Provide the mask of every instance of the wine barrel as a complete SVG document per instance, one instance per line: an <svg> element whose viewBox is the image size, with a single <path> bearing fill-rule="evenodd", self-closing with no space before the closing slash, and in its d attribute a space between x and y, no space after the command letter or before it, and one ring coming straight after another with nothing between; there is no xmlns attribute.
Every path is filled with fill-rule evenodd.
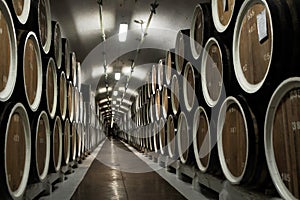
<svg viewBox="0 0 300 200"><path fill-rule="evenodd" d="M150 107L150 104L148 100L147 103L145 105L145 113L146 117L145 115L146 119L146 124L144 125L149 125L147 124L151 123L150 115L149 111Z"/></svg>
<svg viewBox="0 0 300 200"><path fill-rule="evenodd" d="M213 173L219 172L221 168L219 162L216 141L217 143L217 136L215 132L213 130L213 124L210 123L207 112L206 111L202 106L199 106L196 110L194 114L193 125L193 141L194 153L197 165L200 171L204 173L208 172Z"/></svg>
<svg viewBox="0 0 300 200"><path fill-rule="evenodd" d="M52 21L52 45L50 49L51 57L52 55L54 59L56 64L57 68L60 69L62 64L62 42L61 31L59 22L55 21Z"/></svg>
<svg viewBox="0 0 300 200"><path fill-rule="evenodd" d="M207 42L204 48L202 59L201 68L201 78L202 88L204 99L206 103L209 107L214 107L219 102L222 95L224 96L232 94L235 92L235 79L231 78L231 69L230 56L228 48L222 43L218 42L217 38L211 37Z"/></svg>
<svg viewBox="0 0 300 200"><path fill-rule="evenodd" d="M80 158L81 158L82 152L82 148L81 150L82 146L82 124L79 122L77 125L77 134L76 139L77 137L76 141L77 139L77 157Z"/></svg>
<svg viewBox="0 0 300 200"><path fill-rule="evenodd" d="M137 130L138 142L138 146L140 150L142 150L143 140L143 136L141 131L141 127L138 127Z"/></svg>
<svg viewBox="0 0 300 200"><path fill-rule="evenodd" d="M175 60L176 70L178 74L181 74L183 71L183 69L186 64L186 62L191 60L190 38L189 37L190 30L188 29L184 30L180 30L177 34L175 48Z"/></svg>
<svg viewBox="0 0 300 200"><path fill-rule="evenodd" d="M81 91L81 80L82 82L81 78L82 80L81 75L81 63L79 62L77 62L77 68L76 72L77 78L77 82L76 86L77 86L79 91Z"/></svg>
<svg viewBox="0 0 300 200"><path fill-rule="evenodd" d="M212 12L212 16L214 24L215 27L218 32L222 33L231 28L229 28L231 21L235 21L236 16L238 12L240 6L243 1L241 0L228 0L224 1L216 0L212 0L211 3Z"/></svg>
<svg viewBox="0 0 300 200"><path fill-rule="evenodd" d="M75 117L74 116L74 101L75 89L73 85L72 86L72 82L69 81L68 84L68 98L67 109L68 115L70 122L74 122L73 121Z"/></svg>
<svg viewBox="0 0 300 200"><path fill-rule="evenodd" d="M157 89L155 95L155 114L157 122L159 119L160 121L161 113L161 109L162 107L161 102L161 98L160 91L161 90Z"/></svg>
<svg viewBox="0 0 300 200"><path fill-rule="evenodd" d="M239 96L235 97L230 96L226 98L221 107L218 119L217 128L217 133L219 137L217 144L218 148L218 153L222 170L226 178L233 184L239 184L252 185L259 187L264 184L268 174L265 168L265 158L263 150L263 138L258 134L258 126L256 119L247 103L245 99Z"/></svg>
<svg viewBox="0 0 300 200"><path fill-rule="evenodd" d="M166 154L166 130L165 132L166 128L166 123L165 119L161 118L159 122L159 140L160 152L162 155Z"/></svg>
<svg viewBox="0 0 300 200"><path fill-rule="evenodd" d="M170 50L166 52L165 64L166 66L164 68L165 81L167 85L170 85L173 73L174 70L175 72L175 53L174 55L175 49L170 49Z"/></svg>
<svg viewBox="0 0 300 200"><path fill-rule="evenodd" d="M58 90L57 82L57 78L56 65L52 57L49 59L44 59L44 66L46 66L46 68L44 72L45 73L45 77L44 79L45 81L44 88L45 86L46 96L47 109L49 116L50 114L51 119L54 119L56 113L57 107L57 103L58 99L57 98L58 94L57 90Z"/></svg>
<svg viewBox="0 0 300 200"><path fill-rule="evenodd" d="M83 96L82 92L79 92L79 122L83 123L84 110L83 109L84 106L83 105L84 101L83 103Z"/></svg>
<svg viewBox="0 0 300 200"><path fill-rule="evenodd" d="M20 103L12 104L14 103L7 103L1 113L0 122L0 129L4 132L1 135L0 143L1 153L0 171L1 175L0 184L0 188L1 198L8 199L14 198L15 199L21 199L25 191L29 177L31 157L31 132L29 120L25 107Z"/></svg>
<svg viewBox="0 0 300 200"><path fill-rule="evenodd" d="M177 142L178 152L180 159L180 161L184 164L194 164L194 159L195 161L194 155L194 151L192 143L193 139L192 136L192 132L191 123L189 123L189 115L187 115L183 112L181 112L178 118L178 131L176 136L177 138Z"/></svg>
<svg viewBox="0 0 300 200"><path fill-rule="evenodd" d="M1 52L0 67L0 101L7 101L11 96L14 90L16 84L17 74L17 62L18 58L17 51L17 42L14 25L12 17L8 7L5 1L1 0L0 3L0 27L1 31L0 38L0 48Z"/></svg>
<svg viewBox="0 0 300 200"><path fill-rule="evenodd" d="M86 150L85 145L85 136L86 138L85 128L83 123L81 123L81 154L84 158L84 154Z"/></svg>
<svg viewBox="0 0 300 200"><path fill-rule="evenodd" d="M184 70L183 85L183 96L184 100L185 108L189 113L195 106L194 105L198 106L197 105L196 93L196 83L201 80L200 73L196 71L195 72L191 63L189 62L187 62L187 63Z"/></svg>
<svg viewBox="0 0 300 200"><path fill-rule="evenodd" d="M175 73L172 78L171 85L171 103L173 114L176 115L180 112L181 106L182 105L181 102L182 101L180 93L180 85L178 77Z"/></svg>
<svg viewBox="0 0 300 200"><path fill-rule="evenodd" d="M153 151L154 149L154 136L153 138L154 134L153 136L154 123L152 123L147 126L148 144L149 142L148 147L149 151Z"/></svg>
<svg viewBox="0 0 300 200"><path fill-rule="evenodd" d="M91 114L91 108L89 102L84 102L84 108L86 112L85 113L85 117L84 115L85 120L85 124L88 125L91 123L91 116L90 118Z"/></svg>
<svg viewBox="0 0 300 200"><path fill-rule="evenodd" d="M207 3L202 3L204 4L199 4L195 7L193 15L193 17L190 30L190 41L191 51L193 56L195 60L198 60L202 52L204 44L205 44L208 39L212 34L213 30L213 23L211 13L211 6Z"/></svg>
<svg viewBox="0 0 300 200"><path fill-rule="evenodd" d="M77 83L77 63L76 56L75 52L71 52L70 55L70 76L72 76L68 79L72 81L74 87L76 87Z"/></svg>
<svg viewBox="0 0 300 200"><path fill-rule="evenodd" d="M299 183L300 177L299 163L300 129L300 114L299 110L300 106L300 77L293 77L282 82L274 92L269 103L266 114L264 131L265 151L269 171L274 184L278 192L282 197L284 199L299 199L300 197Z"/></svg>
<svg viewBox="0 0 300 200"><path fill-rule="evenodd" d="M58 103L59 108L59 112L62 120L65 120L67 112L67 82L65 73L62 71L60 75L59 82L59 105Z"/></svg>
<svg viewBox="0 0 300 200"><path fill-rule="evenodd" d="M68 118L67 117L64 123L64 127L63 140L63 165L67 165L69 164L70 156L70 145L71 141L70 143L71 127L70 122Z"/></svg>
<svg viewBox="0 0 300 200"><path fill-rule="evenodd" d="M148 126L143 126L142 128L141 126L141 131L143 135L143 145L144 149L147 149L147 144L148 146L147 141L148 141L147 136L146 127Z"/></svg>
<svg viewBox="0 0 300 200"><path fill-rule="evenodd" d="M162 95L162 117L165 119L167 119L168 115L171 114L171 92L170 88L169 88L165 85L163 86Z"/></svg>
<svg viewBox="0 0 300 200"><path fill-rule="evenodd" d="M88 125L85 125L84 129L85 127L85 136L84 140L85 138L84 143L85 151L88 152L89 152L90 148L89 150L90 136L90 130ZM125 134L124 137L125 139Z"/></svg>
<svg viewBox="0 0 300 200"><path fill-rule="evenodd" d="M147 108L148 110L148 104L144 104L143 109L143 126L147 125L149 122L148 117L148 113Z"/></svg>
<svg viewBox="0 0 300 200"><path fill-rule="evenodd" d="M149 125L145 126L143 126L143 130L145 137L144 142L145 140L145 149L147 149L148 151L149 147L149 138L148 129Z"/></svg>
<svg viewBox="0 0 300 200"><path fill-rule="evenodd" d="M153 137L153 141L154 149L155 153L159 153L160 148L159 141L159 127L158 127L159 125L156 121L153 126L152 133Z"/></svg>
<svg viewBox="0 0 300 200"><path fill-rule="evenodd" d="M293 1L279 0L271 1L261 0L257 1L251 0L246 0L243 4L238 15L234 31L233 42L233 58L235 74L239 84L243 90L247 93L253 94L260 90L265 86L264 91L272 93L274 88L278 86L282 80L299 73L298 60L300 46L294 42L299 41L299 39L296 35L299 35L299 21L294 19L299 17L291 16L291 10L296 8L289 7L288 3Z"/></svg>
<svg viewBox="0 0 300 200"><path fill-rule="evenodd" d="M70 149L71 153L70 157L71 161L75 161L77 157L77 152L76 154L77 148L77 124L74 120L71 126L70 144Z"/></svg>
<svg viewBox="0 0 300 200"><path fill-rule="evenodd" d="M79 121L79 113L80 115L79 110L80 104L79 106L80 101L79 103L80 97L79 92L77 87L73 88L75 89L74 94L74 120L77 124Z"/></svg>
<svg viewBox="0 0 300 200"><path fill-rule="evenodd" d="M148 74L147 72L146 79L146 86L147 90L146 91L147 95L147 99L149 99L151 95L152 91L151 90L151 85L152 87L151 82L151 72L149 72Z"/></svg>
<svg viewBox="0 0 300 200"><path fill-rule="evenodd" d="M157 85L157 66L156 64L152 66L151 73L151 88L152 94L155 94L156 93Z"/></svg>
<svg viewBox="0 0 300 200"><path fill-rule="evenodd" d="M160 59L158 64L157 67L157 83L159 91L161 91L163 87L165 81L164 79L164 75L165 61L164 59Z"/></svg>
<svg viewBox="0 0 300 200"><path fill-rule="evenodd" d="M149 103L149 107L150 121L153 122L156 120L155 107L155 95L151 95Z"/></svg>
<svg viewBox="0 0 300 200"><path fill-rule="evenodd" d="M60 169L62 164L63 144L63 130L61 118L58 116L56 116L53 127L52 132L51 143L52 155L51 164L50 166L53 172L58 172Z"/></svg>
<svg viewBox="0 0 300 200"><path fill-rule="evenodd" d="M177 118L176 116L174 117L171 115L168 116L167 125L167 140L168 150L168 154L170 158L176 158L178 152L177 151L177 137L176 139L177 131Z"/></svg>
<svg viewBox="0 0 300 200"><path fill-rule="evenodd" d="M46 177L48 173L50 157L50 128L49 119L47 114L44 110L35 116L34 115L33 120L31 124L31 129L33 134L31 135L32 139L32 144L31 167L30 183L39 182L45 180Z"/></svg>
<svg viewBox="0 0 300 200"><path fill-rule="evenodd" d="M69 42L67 38L62 38L62 69L65 71L67 80L69 80L70 76L70 49Z"/></svg>
<svg viewBox="0 0 300 200"><path fill-rule="evenodd" d="M16 0L12 1L9 1L7 2L12 9L10 10L14 10L14 12L19 22L24 25L25 24L27 23L29 16L31 8L31 0Z"/></svg>
<svg viewBox="0 0 300 200"><path fill-rule="evenodd" d="M144 136L145 138L144 133L142 130L142 127L139 127L138 130L138 132L140 140L140 149L143 150L144 146Z"/></svg>
<svg viewBox="0 0 300 200"><path fill-rule="evenodd" d="M41 55L40 50L37 39L35 33L31 32L23 32L19 34L19 61L23 66L22 68L23 74L23 83L25 90L25 95L29 106L32 111L36 111L39 107L41 101L43 81L43 75Z"/></svg>
<svg viewBox="0 0 300 200"><path fill-rule="evenodd" d="M51 43L52 35L51 13L49 0L32 0L32 13L30 17L30 21L31 23L28 23L29 27L28 26L29 30L34 30L38 35L41 46L44 53L47 54L50 52ZM37 25L36 23L32 23L33 22L37 22Z"/></svg>
<svg viewBox="0 0 300 200"><path fill-rule="evenodd" d="M143 84L140 88L140 98L139 96L140 100L140 106L142 107L145 103L145 96L144 98L145 94L144 96L145 90L144 86Z"/></svg>

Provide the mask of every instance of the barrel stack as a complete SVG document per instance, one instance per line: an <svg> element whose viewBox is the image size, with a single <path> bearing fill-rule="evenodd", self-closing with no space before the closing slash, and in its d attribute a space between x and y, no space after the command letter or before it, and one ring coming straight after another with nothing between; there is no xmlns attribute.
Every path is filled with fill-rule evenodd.
<svg viewBox="0 0 300 200"><path fill-rule="evenodd" d="M299 41L299 7L299 3L295 0L278 0L274 1L264 0L235 0L225 1L213 0L209 3L201 3L195 6L190 29L178 31L173 49L168 50L165 57L152 67L147 77L143 102L141 106L143 111L136 115L141 107L136 107L133 114L138 118L148 114L149 120L138 128L139 145L143 148L153 152L153 143L155 152L173 159L178 160L184 165L191 165L197 167L201 173L207 173L226 180L233 185L260 190L276 188L279 195L285 199L296 199L300 197L299 188L300 173L297 166L299 139L298 135L300 125L299 120L299 81L300 71L297 65L297 59L299 55L299 45L294 41Z"/></svg>
<svg viewBox="0 0 300 200"><path fill-rule="evenodd" d="M0 107L1 115L0 126L3 133L0 146L2 152L0 166L1 175L0 188L0 197L7 199L23 199L29 185L47 181L48 175L55 173L64 173L62 167L70 167L71 161L76 162L85 156L87 152L95 148L104 137L102 126L99 115L94 114L95 122L91 129L95 129L93 142L82 142L90 137L89 130L92 125L83 122L84 102L82 97L81 84L81 73L80 62L76 61L75 53L71 52L67 38L61 38L60 22L52 21L49 0L24 0L8 1L0 0L0 47L1 51L0 68ZM96 107L89 100L89 104L95 111ZM79 139L72 143L75 133ZM87 91L89 97L91 92Z"/></svg>

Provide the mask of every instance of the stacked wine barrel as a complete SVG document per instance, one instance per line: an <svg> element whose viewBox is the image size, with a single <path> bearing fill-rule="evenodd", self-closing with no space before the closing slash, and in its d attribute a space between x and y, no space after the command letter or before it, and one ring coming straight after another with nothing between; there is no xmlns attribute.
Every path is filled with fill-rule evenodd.
<svg viewBox="0 0 300 200"><path fill-rule="evenodd" d="M276 187L279 195L285 199L300 199L300 193L300 156L299 152L300 140L300 70L297 59L300 55L299 38L299 21L300 5L297 0L236 0L226 1L212 0L211 3L202 3L195 6L191 27L187 30L179 30L176 39L175 48L166 52L166 57L153 66L147 75L146 84L138 89L138 95L131 109L131 120L135 125L128 131L132 142L143 150L152 151L180 160L184 165L196 165L202 173L209 173L227 179L230 183L262 190L271 187ZM135 130L133 135L130 130Z"/></svg>
<svg viewBox="0 0 300 200"><path fill-rule="evenodd" d="M75 53L70 51L67 39L61 37L60 23L56 21L51 21L51 13L49 0L24 0L8 1L0 0L0 7L0 90L0 109L1 117L0 121L1 139L0 147L1 153L0 171L1 175L0 186L0 197L6 199L22 199L28 184L44 181L49 173L59 173L63 165L68 165L71 158L75 160L82 157L87 149L82 141L86 134L82 124L84 119L78 114L83 112L80 88L81 84L80 71L80 63L76 61ZM95 124L95 129L100 130L101 123ZM75 144L77 152L69 151ZM75 138L79 138L74 143L70 142Z"/></svg>

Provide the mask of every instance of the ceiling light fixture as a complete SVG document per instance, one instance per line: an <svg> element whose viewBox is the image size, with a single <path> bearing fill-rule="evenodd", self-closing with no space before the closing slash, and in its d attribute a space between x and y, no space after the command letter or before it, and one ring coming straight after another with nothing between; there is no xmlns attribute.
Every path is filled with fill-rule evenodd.
<svg viewBox="0 0 300 200"><path fill-rule="evenodd" d="M121 42L125 42L127 37L128 25L127 23L121 23L119 29L119 41Z"/></svg>
<svg viewBox="0 0 300 200"><path fill-rule="evenodd" d="M115 96L119 95L118 94L118 91L114 91L113 94Z"/></svg>
<svg viewBox="0 0 300 200"><path fill-rule="evenodd" d="M121 77L121 73L115 73L115 80L118 80L116 81L120 80Z"/></svg>

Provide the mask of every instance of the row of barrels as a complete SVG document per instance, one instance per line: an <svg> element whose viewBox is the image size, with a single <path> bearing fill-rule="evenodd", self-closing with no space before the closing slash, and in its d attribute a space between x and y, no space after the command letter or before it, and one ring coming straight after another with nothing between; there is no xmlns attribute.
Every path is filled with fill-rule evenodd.
<svg viewBox="0 0 300 200"><path fill-rule="evenodd" d="M190 165L196 165L202 173L211 173L219 176L222 174L233 184L255 187L259 189L270 187L269 172L281 196L286 195L290 198L296 199L297 190L298 172L294 169L297 167L298 157L296 143L300 141L297 133L299 133L299 121L293 121L299 118L300 77L295 78L290 78L282 82L273 95L268 106L265 120L263 133L259 129L257 120L246 100L240 96L236 97L231 96L226 98L222 104L216 121L211 119L208 111L201 106L198 107L193 114L182 112L178 115L170 114L165 120L162 116L160 119L145 125L140 125L133 129L123 136L131 143L142 148L162 154L174 159L180 159L181 162ZM268 170L265 159L267 160Z"/></svg>
<svg viewBox="0 0 300 200"><path fill-rule="evenodd" d="M175 48L168 51L165 59L160 60L158 64L152 67L145 85L140 88L138 96L131 109L133 122L138 126L131 134L136 135L133 140L144 147L154 150L160 143L155 142L157 138L168 138L166 143L169 157L178 155L183 163L196 163L202 172L210 171L210 167L215 168L219 164L224 176L233 184L240 184L256 186L267 186L269 173L279 194L286 199L296 199L300 198L299 182L300 178L299 151L299 127L300 123L299 100L299 80L300 72L297 63L297 57L299 53L298 37L299 33L299 2L292 0L282 0L270 1L266 0L226 1L211 0L211 4L200 4L195 7L191 28L187 30L182 30L178 32ZM161 124L165 124L166 136L154 137L159 133L156 128Z"/></svg>
<svg viewBox="0 0 300 200"><path fill-rule="evenodd" d="M0 147L2 152L1 157L0 170L3 177L0 181L0 196L6 199L21 199L28 184L44 181L49 173L60 171L61 167L83 156L86 151L94 148L103 138L100 122L96 123L96 115L91 125L88 111L91 106L83 101L83 96L80 90L81 85L80 64L76 59L76 54L70 51L68 39L62 37L59 23L51 20L50 4L48 0L24 0L8 1L0 0L0 7L0 109L1 113L0 124L0 129L3 133Z"/></svg>
<svg viewBox="0 0 300 200"><path fill-rule="evenodd" d="M1 69L0 74L1 78L0 85L0 101L4 102L22 98L26 98L31 110L35 111L39 108L40 104L46 103L47 109L53 119L56 107L59 107L59 111L63 119L66 117L67 103L67 89L70 90L72 85L78 89L73 88L73 92L75 96L76 102L82 99L81 94L77 94L80 90L80 63L76 61L76 56L74 52L70 52L68 40L61 37L59 22L51 21L51 16L47 16L48 20L50 17L50 24L40 20L38 24L39 29L44 29L44 26L50 27L50 36L48 37L50 41L50 50L44 50L42 44L42 39L37 37L36 30L29 26L14 26L13 17L10 12L9 7L4 1L1 1L1 38L0 42L1 54ZM37 8L34 7L30 9L33 14L37 9L44 10L39 6L46 6L42 4L46 3L41 0ZM50 3L46 0L47 10ZM73 118L72 109L69 117ZM46 15L46 12L39 15ZM59 101L56 99L59 95Z"/></svg>
<svg viewBox="0 0 300 200"><path fill-rule="evenodd" d="M98 127L86 126L80 122L72 122L68 119L62 120L60 116L56 115L54 119L50 118L49 114L44 110L33 114L28 111L22 103L9 103L2 109L0 127L3 132L1 142L1 151L4 152L1 157L1 173L3 178L1 180L1 196L10 199L10 198L21 198L28 184L44 181L49 173L55 173L61 170L61 167L68 165L71 161L75 161L84 157L86 151L94 149L104 137L104 133L100 125Z"/></svg>

